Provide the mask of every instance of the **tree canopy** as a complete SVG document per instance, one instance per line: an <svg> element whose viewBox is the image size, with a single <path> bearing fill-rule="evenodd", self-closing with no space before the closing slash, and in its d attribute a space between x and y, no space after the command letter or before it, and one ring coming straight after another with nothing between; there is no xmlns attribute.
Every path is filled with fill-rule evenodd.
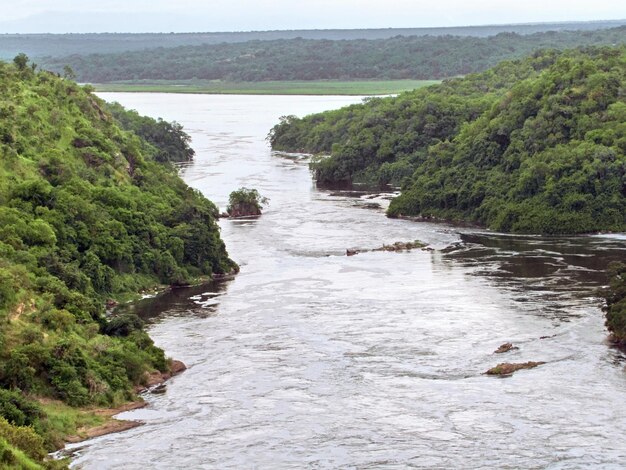
<svg viewBox="0 0 626 470"><path fill-rule="evenodd" d="M626 102L623 94L626 72L626 47L609 47L559 52L551 51L538 52L528 59L502 63L488 71L391 98L378 98L342 109L303 118L284 117L269 134L273 149L332 154L311 163L318 182L324 184L359 182L402 185L402 194L391 203L388 214L392 216L416 216L475 222L500 231L534 233L577 233L604 230L626 230Z"/></svg>
<svg viewBox="0 0 626 470"><path fill-rule="evenodd" d="M225 43L150 49L107 54L74 55L41 59L44 68L60 73L69 64L80 81L96 83L145 80L180 80L269 81L302 80L425 79L447 78L482 71L506 59L521 58L540 48L555 48L562 49L581 46L623 44L626 36L626 26L617 28L593 31L551 31L525 35L507 32L488 37L468 37L447 35L431 36L398 36L381 39L359 39L339 40L298 38L271 40L256 40L239 43Z"/></svg>

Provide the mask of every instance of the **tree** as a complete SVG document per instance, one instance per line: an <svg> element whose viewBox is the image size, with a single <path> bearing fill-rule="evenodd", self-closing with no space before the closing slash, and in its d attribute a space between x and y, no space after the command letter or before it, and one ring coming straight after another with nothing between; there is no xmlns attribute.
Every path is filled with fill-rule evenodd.
<svg viewBox="0 0 626 470"><path fill-rule="evenodd" d="M29 60L28 56L24 53L19 53L13 60L14 63L19 70L25 70L29 61Z"/></svg>
<svg viewBox="0 0 626 470"><path fill-rule="evenodd" d="M74 80L76 79L76 75L74 71L69 65L65 65L63 68L63 77L66 79L70 80Z"/></svg>
<svg viewBox="0 0 626 470"><path fill-rule="evenodd" d="M262 197L256 189L250 189L243 187L238 190L231 193L229 197L229 204L227 208L228 215L232 217L255 216L261 215L261 208L268 203L268 198Z"/></svg>

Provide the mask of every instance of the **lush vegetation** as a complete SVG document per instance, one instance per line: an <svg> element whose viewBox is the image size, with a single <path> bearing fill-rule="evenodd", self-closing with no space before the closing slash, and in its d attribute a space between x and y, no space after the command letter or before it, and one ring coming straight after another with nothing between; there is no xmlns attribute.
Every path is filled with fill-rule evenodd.
<svg viewBox="0 0 626 470"><path fill-rule="evenodd" d="M606 325L608 329L612 334L614 340L619 343L626 344L626 264L620 263L614 263L609 268L610 285L606 295L607 308L606 309Z"/></svg>
<svg viewBox="0 0 626 470"><path fill-rule="evenodd" d="M191 80L187 81L141 81L94 85L97 91L116 92L156 92L179 93L226 94L283 95L380 95L395 94L432 85L440 82L435 80L428 80L340 81L334 80L312 81L275 81L253 82L233 82L198 80Z"/></svg>
<svg viewBox="0 0 626 470"><path fill-rule="evenodd" d="M145 155L160 163L171 162L184 162L192 160L195 153L190 146L190 138L184 131L182 125L176 122L170 122L160 119L156 120L147 116L142 116L134 110L128 111L118 103L107 103L106 108L118 122L124 130L130 131L139 136L144 141L142 150Z"/></svg>
<svg viewBox="0 0 626 470"><path fill-rule="evenodd" d="M167 157L172 141L180 139L175 151L186 148L187 142L175 125L178 137L169 135L171 128L124 111L117 105L109 106L78 84L46 72L38 72L20 56L12 64L0 63L0 458L4 465L27 468L28 458L41 464L42 447L48 450L59 444L64 433L75 431L79 419L39 401L42 396L76 407L114 405L133 398L135 387L145 382L148 373L168 370L170 366L162 350L154 346L137 317L106 318L104 302L159 284L178 285L237 269L227 255L216 224L217 207L183 183L169 162L180 156ZM158 130L165 129L168 139L148 142L123 127L144 129L155 125Z"/></svg>
<svg viewBox="0 0 626 470"><path fill-rule="evenodd" d="M623 93L626 76L626 47L608 47L558 53L554 51L540 52L525 60L503 63L484 73L447 81L440 85L390 98L375 98L364 104L303 118L285 117L270 133L270 142L277 150L331 153L331 157L312 162L319 183L365 182L402 184L402 194L391 203L388 215L432 217L476 222L500 231L546 233L577 233L603 230L626 231L626 100Z"/></svg>
<svg viewBox="0 0 626 470"><path fill-rule="evenodd" d="M625 27L588 32L547 32L524 36L513 33L503 33L487 38L475 38L455 36L402 36L377 40L314 40L296 39L179 47L166 49L162 48L113 54L99 54L42 59L42 67L61 73L66 65L70 65L81 82L103 83L124 80L221 80L235 82L297 80L433 79L457 76L484 70L505 59L522 57L542 47L561 48L589 45L624 43L626 31Z"/></svg>
<svg viewBox="0 0 626 470"><path fill-rule="evenodd" d="M258 190L243 187L229 194L229 203L227 207L227 212L231 217L254 216L262 215L261 214L262 207L270 201L265 197L261 196Z"/></svg>
<svg viewBox="0 0 626 470"><path fill-rule="evenodd" d="M137 33L41 34L0 34L0 59L10 59L20 52L24 52L33 57L58 57L76 54L111 53L160 47L169 48L187 45L194 45L232 43L256 40L293 39L297 38L341 40L352 39L383 39L398 36L440 36L449 35L482 37L491 36L504 32L514 32L520 34L532 34L537 32L570 30L583 31L602 29L624 25L626 21L609 21L500 25L457 27L418 28L353 29L262 31L235 32L159 33Z"/></svg>

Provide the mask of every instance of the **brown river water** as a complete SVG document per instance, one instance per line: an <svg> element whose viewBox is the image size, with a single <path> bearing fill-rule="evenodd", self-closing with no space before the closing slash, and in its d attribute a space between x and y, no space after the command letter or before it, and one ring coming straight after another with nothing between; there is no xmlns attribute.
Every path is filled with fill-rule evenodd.
<svg viewBox="0 0 626 470"><path fill-rule="evenodd" d="M216 285L179 290L138 303L134 308L149 322L149 333L168 355L186 363L190 369L170 381L164 394L147 393L148 408L122 414L120 418L143 421L141 427L71 446L74 468L110 469L228 469L339 468L343 469L460 468L626 468L626 355L608 345L597 289L607 282L601 272L610 260L626 259L626 235L549 238L504 235L450 225L387 219L372 203L386 204L384 197L317 190L311 180L305 156L272 154L264 137L280 115L303 115L360 101L351 97L239 96L104 93L100 95L148 115L181 122L193 138L196 160L180 168L183 179L224 209L229 192L242 186L257 188L271 203L258 220L220 220L229 253L242 267L236 279ZM371 252L345 257L346 248L375 248L387 243L417 239L427 242L435 251L416 250L406 253ZM500 362L546 361L545 365L501 379L482 374ZM493 351L507 341L520 349L499 355Z"/></svg>

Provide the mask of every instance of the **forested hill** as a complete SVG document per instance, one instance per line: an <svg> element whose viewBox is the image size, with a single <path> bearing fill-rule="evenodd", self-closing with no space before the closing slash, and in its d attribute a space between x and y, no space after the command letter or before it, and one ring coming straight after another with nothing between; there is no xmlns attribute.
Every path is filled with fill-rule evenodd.
<svg viewBox="0 0 626 470"><path fill-rule="evenodd" d="M626 46L555 52L540 52L525 60L502 63L488 71L391 98L375 98L363 104L303 118L285 117L270 133L273 149L333 154L312 164L319 183L327 184L353 182L402 184L402 194L391 203L388 214L392 216L417 216L475 222L500 231L539 233L577 233L607 230L626 231Z"/></svg>
<svg viewBox="0 0 626 470"><path fill-rule="evenodd" d="M104 314L104 302L157 285L179 285L237 269L225 250L216 222L217 207L183 182L167 160L190 157L187 141L179 141L176 148L188 151L165 159L163 154L173 137L160 135L163 125L130 112L124 124L128 129L139 126L153 137L151 143L124 129L103 101L73 82L46 72L35 72L23 55L10 64L0 62L0 277L0 468L41 468L27 463L40 462L68 434L76 433L80 413L67 411L73 406L119 404L134 397L134 387L145 382L148 372L169 370L169 362L142 329L140 319L126 315L108 320ZM113 111L120 119L125 112L117 105Z"/></svg>
<svg viewBox="0 0 626 470"><path fill-rule="evenodd" d="M452 36L404 36L375 40L314 40L300 39L265 41L252 41L243 43L161 48L132 52L40 59L41 66L61 74L66 64L72 68L79 81L95 83L130 80L188 80L192 79L238 81L250 81L387 79L431 79L451 77L485 70L503 60L523 57L540 48L554 48L561 49L582 46L623 44L626 40L626 25L618 28L585 32L577 31L546 32L527 35L503 33L487 38Z"/></svg>
<svg viewBox="0 0 626 470"><path fill-rule="evenodd" d="M163 33L147 33L39 34L0 34L0 59L12 59L16 54L23 52L34 57L58 57L76 54L111 53L141 50L158 47L170 48L181 46L210 44L233 43L260 40L295 39L295 38L337 40L370 39L385 39L397 36L444 36L448 35L478 37L489 37L504 32L522 34L529 34L548 31L587 31L618 27L626 24L626 19L603 21L521 24L426 28L344 29L229 32ZM0 22L0 30L7 30Z"/></svg>

